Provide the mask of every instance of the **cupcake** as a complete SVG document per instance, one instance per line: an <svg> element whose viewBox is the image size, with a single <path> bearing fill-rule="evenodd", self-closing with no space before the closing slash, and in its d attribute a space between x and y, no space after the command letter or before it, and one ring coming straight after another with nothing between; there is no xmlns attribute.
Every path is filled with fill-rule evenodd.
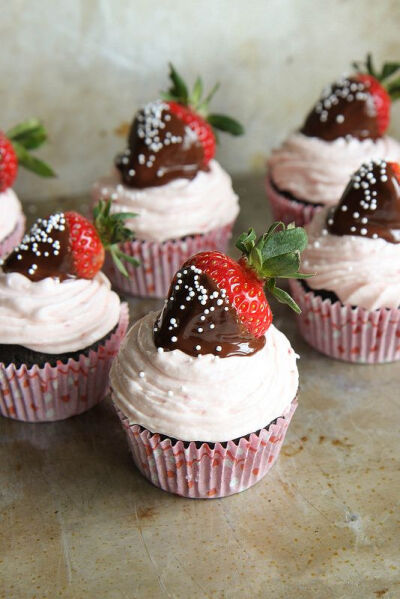
<svg viewBox="0 0 400 599"><path fill-rule="evenodd" d="M268 288L279 300L297 308L290 296L275 285L275 276L298 277L299 251L307 244L303 229L285 229L279 224L280 232L273 228L257 241L253 229L239 238L237 246L243 253L239 263L217 251L201 252L190 258L175 274L161 313L151 312L134 324L128 333L112 366L110 376L113 400L126 432L135 464L142 474L158 487L185 497L209 498L226 496L246 489L260 480L275 462L297 404L298 376L295 354L287 338L272 323L272 314L263 290L265 279Z"/></svg>
<svg viewBox="0 0 400 599"><path fill-rule="evenodd" d="M121 303L105 275L99 272L104 260L105 248L117 252L112 246L116 239L121 240L122 220L107 216L107 205L102 205L96 221L101 224L101 237L94 226L76 212L55 213L46 219L38 219L22 241L4 261L0 270L0 414L6 417L32 422L60 420L88 410L103 398L108 388L109 368L128 325L128 313L126 305Z"/></svg>
<svg viewBox="0 0 400 599"><path fill-rule="evenodd" d="M366 363L379 363L400 360L400 168L398 164L382 160L366 163L353 175L337 207L324 209L315 214L307 228L310 244L303 254L303 270L317 274L305 282L291 282L293 294L302 309L299 321L301 331L306 340L315 348L329 356L351 362Z"/></svg>
<svg viewBox="0 0 400 599"><path fill-rule="evenodd" d="M293 221L300 225L309 222L317 209L333 206L337 204L353 172L365 161L383 159L399 162L400 158L400 143L385 134L389 124L391 99L398 98L399 84L391 78L399 71L400 64L394 63L385 64L380 74L373 68L370 56L368 56L365 66L356 64L356 74L342 78L325 89L321 97L308 115L301 129L293 134L277 149L273 151L268 163L268 173L266 183L267 193L274 217L287 223Z"/></svg>
<svg viewBox="0 0 400 599"><path fill-rule="evenodd" d="M106 261L106 271L112 282L118 289L136 296L165 297L172 275L196 251L208 249L226 250L233 224L239 211L238 199L232 188L230 177L214 158L216 143L213 127L239 136L243 131L241 125L229 117L208 113L208 104L217 87L203 100L202 96L202 82L198 79L191 94L182 79L171 65L172 88L160 99L146 105L135 116L128 137L127 149L117 156L112 174L97 181L93 188L93 201L111 197L113 212L136 212L136 218L127 220L126 225L135 231L136 240L123 245L124 252L137 258L142 265L138 268L128 267L130 278L123 278L110 261Z"/></svg>
<svg viewBox="0 0 400 599"><path fill-rule="evenodd" d="M25 219L20 201L12 188L17 175L19 164L41 176L48 177L54 176L53 170L46 164L29 153L30 149L38 148L46 140L47 134L42 124L36 119L31 119L16 126L5 134L0 131L0 258L5 256L21 241L25 227Z"/></svg>

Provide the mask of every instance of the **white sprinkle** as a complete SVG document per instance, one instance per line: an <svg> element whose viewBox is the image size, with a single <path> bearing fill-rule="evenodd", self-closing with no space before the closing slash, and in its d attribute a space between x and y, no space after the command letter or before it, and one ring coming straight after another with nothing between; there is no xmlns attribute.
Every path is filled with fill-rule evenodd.
<svg viewBox="0 0 400 599"><path fill-rule="evenodd" d="M200 351L201 350L201 346L200 345L196 345L195 348L196 351Z"/></svg>
<svg viewBox="0 0 400 599"><path fill-rule="evenodd" d="M164 349L162 347L158 347L157 350L158 353L161 354L163 353Z"/></svg>
<svg viewBox="0 0 400 599"><path fill-rule="evenodd" d="M203 332L203 328L200 327L197 329L198 333L202 333Z"/></svg>
<svg viewBox="0 0 400 599"><path fill-rule="evenodd" d="M222 347L219 345L217 346L215 347L217 348L215 348L217 352L221 352L222 351Z"/></svg>
<svg viewBox="0 0 400 599"><path fill-rule="evenodd" d="M142 378L144 378L145 375L144 371L140 371L139 373L139 377Z"/></svg>
<svg viewBox="0 0 400 599"><path fill-rule="evenodd" d="M173 343L177 342L177 338L176 336L172 336L171 338L171 342Z"/></svg>

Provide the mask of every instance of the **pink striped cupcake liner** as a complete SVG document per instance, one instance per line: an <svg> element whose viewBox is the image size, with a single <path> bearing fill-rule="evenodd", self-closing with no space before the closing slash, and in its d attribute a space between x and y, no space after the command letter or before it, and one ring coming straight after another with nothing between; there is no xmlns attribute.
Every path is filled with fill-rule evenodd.
<svg viewBox="0 0 400 599"><path fill-rule="evenodd" d="M223 227L217 228L207 233L190 236L175 240L169 240L161 243L138 240L121 244L122 251L140 260L140 266L135 267L129 263L125 263L129 275L129 279L120 273L109 256L107 255L104 270L115 288L130 295L142 297L165 298L174 275L184 262L197 252L208 250L216 250L226 253L232 233L233 222Z"/></svg>
<svg viewBox="0 0 400 599"><path fill-rule="evenodd" d="M204 443L197 447L195 442L186 443L161 437L137 425L130 425L127 418L117 409L120 418L125 431L134 462L141 473L154 485L164 490L184 497L208 499L228 496L242 491L254 485L266 475L277 459L289 425L297 406L297 398L295 398L286 412L267 428L234 441L212 444Z"/></svg>
<svg viewBox="0 0 400 599"><path fill-rule="evenodd" d="M13 363L6 367L0 362L0 414L5 417L28 422L48 422L65 419L84 412L96 405L103 399L109 388L109 372L113 358L117 353L128 326L129 316L127 304L123 303L121 307L120 319L116 331L108 338L106 342L95 350L90 350L88 355L81 354L78 360L70 358L67 363L59 361L55 367L47 363L44 367L34 366L28 369L24 364L17 369Z"/></svg>
<svg viewBox="0 0 400 599"><path fill-rule="evenodd" d="M266 179L266 192L271 206L273 217L275 221L281 221L287 224L294 222L298 226L303 226L311 221L316 211L322 207L318 206L315 206L311 204L306 204L289 199L276 191L272 185L269 176Z"/></svg>
<svg viewBox="0 0 400 599"><path fill-rule="evenodd" d="M24 234L25 226L25 217L21 216L18 221L14 229L7 237L0 241L0 258L3 258L15 248L21 241Z"/></svg>
<svg viewBox="0 0 400 599"><path fill-rule="evenodd" d="M334 303L328 299L324 299L310 291L306 291L298 281L289 281L294 298L299 305L302 311L298 318L299 328L306 341L317 350L331 357L349 362L370 364L390 362L400 360L400 309L388 309L384 308L372 311L357 307L342 304L338 301Z"/></svg>

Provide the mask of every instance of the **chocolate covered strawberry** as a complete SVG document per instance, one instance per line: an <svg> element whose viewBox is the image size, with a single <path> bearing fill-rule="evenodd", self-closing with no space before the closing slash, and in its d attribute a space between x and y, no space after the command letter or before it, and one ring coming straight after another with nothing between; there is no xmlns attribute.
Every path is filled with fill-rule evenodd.
<svg viewBox="0 0 400 599"><path fill-rule="evenodd" d="M379 160L363 164L353 176L345 190L337 207L328 215L327 224L328 231L335 235L351 235L376 239L381 238L391 243L400 243L400 166L396 163Z"/></svg>
<svg viewBox="0 0 400 599"><path fill-rule="evenodd" d="M160 94L162 99L148 104L138 111L130 130L127 149L116 157L116 166L120 173L125 184L136 188L163 185L174 179L180 178L193 179L200 170L208 171L208 164L215 154L216 139L214 129L218 129L236 135L243 134L243 127L235 120L222 114L210 114L208 106L211 99L218 88L217 84L207 96L203 98L203 85L200 77L196 81L193 91L189 93L188 87L172 65L170 65L171 88L165 93Z"/></svg>
<svg viewBox="0 0 400 599"><path fill-rule="evenodd" d="M400 69L400 63L385 63L381 71L377 71L373 65L371 56L368 55L365 63L354 63L357 72L351 76L342 78L325 89L320 99L308 115L301 131L305 135L331 141L339 137L350 136L361 140L368 138L375 140L384 134L389 124L391 102L400 96L400 80L397 76Z"/></svg>
<svg viewBox="0 0 400 599"><path fill-rule="evenodd" d="M56 213L45 219L39 218L12 253L4 261L2 267L4 272L19 272L33 281L38 281L48 277L55 277L61 280L72 277L91 279L98 273L104 264L105 251L109 251L120 271L127 276L127 272L121 260L137 264L135 259L122 253L118 247L121 242L131 239L134 235L132 231L124 227L123 221L127 218L133 218L134 214L126 213L114 215L110 213L111 201L101 201L94 210L94 224L77 212L69 211Z"/></svg>
<svg viewBox="0 0 400 599"><path fill-rule="evenodd" d="M47 138L47 133L43 125L36 119L32 118L14 127L6 133L0 132L0 192L4 192L8 188L12 186L16 178L19 165L43 177L53 177L55 174L51 167L31 154L30 150L36 149L42 145Z"/></svg>
<svg viewBox="0 0 400 599"><path fill-rule="evenodd" d="M175 276L171 284L168 299L155 327L154 338L157 346L168 350L179 349L191 355L212 353L222 357L233 355L247 355L259 350L265 344L265 334L272 321L272 313L264 292L264 286L280 301L287 304L298 312L299 308L290 295L276 286L276 277L301 278L307 275L299 274L300 252L306 247L307 237L304 229L291 226L286 227L281 223L275 223L266 234L257 239L253 229L241 235L236 244L243 254L238 262L220 252L210 251L197 254L187 261Z"/></svg>

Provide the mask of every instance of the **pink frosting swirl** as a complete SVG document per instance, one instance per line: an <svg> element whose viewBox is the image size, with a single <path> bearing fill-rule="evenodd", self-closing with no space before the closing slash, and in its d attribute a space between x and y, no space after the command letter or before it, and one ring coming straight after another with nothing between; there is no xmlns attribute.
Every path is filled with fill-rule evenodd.
<svg viewBox="0 0 400 599"><path fill-rule="evenodd" d="M325 208L317 213L311 222L306 227L309 239L308 247L302 254L302 271L317 274L306 281L309 287L316 290L320 289L333 291L343 304L362 307L368 310L383 308L397 308L400 304L400 244L389 243L383 239L375 239L349 235L339 236L329 234L325 227L326 219L330 208Z"/></svg>
<svg viewBox="0 0 400 599"><path fill-rule="evenodd" d="M104 337L117 325L120 313L120 299L111 289L110 283L103 273L98 273L92 280L78 279L67 279L61 282L57 279L49 277L37 282L33 282L22 274L16 273L3 273L0 268L0 344L16 344L44 353L55 354L67 352L74 352L87 347Z"/></svg>
<svg viewBox="0 0 400 599"><path fill-rule="evenodd" d="M298 386L298 373L295 354L284 334L271 325L266 334L266 342L262 350L246 357L234 356L226 358L219 358L210 354L195 359L179 350L161 351L154 344L152 333L157 313L150 313L134 324L121 346L119 354L113 364L110 376L115 403L132 424L139 424L151 431L161 433L179 439L215 442L231 440L258 430L283 414L295 397Z"/></svg>
<svg viewBox="0 0 400 599"><path fill-rule="evenodd" d="M290 192L296 198L312 203L323 204L331 206L337 204L351 176L360 166L363 162L374 159L384 159L400 162L400 144L392 138L387 136L374 141L369 139L361 141L355 138L339 138L334 141L329 142L313 137L308 137L300 133L294 133L278 148L273 151L268 163L269 171L272 181L280 190Z"/></svg>
<svg viewBox="0 0 400 599"><path fill-rule="evenodd" d="M136 218L126 221L126 225L134 230L138 239L161 242L170 239L175 239L193 234L206 232L233 222L239 211L238 198L232 188L231 179L216 161L212 159L209 172L199 171L194 180L176 179L164 185L140 189L130 188L122 184L118 173L103 178L94 184L92 194L95 201L110 197L113 201L113 210L117 212L133 212L137 214Z"/></svg>

